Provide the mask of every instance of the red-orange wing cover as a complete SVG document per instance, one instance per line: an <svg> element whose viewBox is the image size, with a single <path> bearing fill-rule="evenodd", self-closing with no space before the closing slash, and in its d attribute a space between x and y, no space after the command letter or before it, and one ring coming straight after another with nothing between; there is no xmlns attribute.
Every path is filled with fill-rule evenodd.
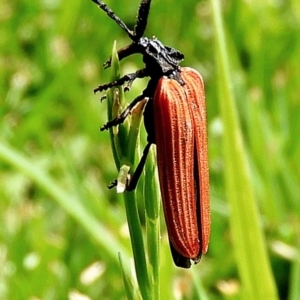
<svg viewBox="0 0 300 300"><path fill-rule="evenodd" d="M192 68L183 68L180 73L185 85L181 85L175 80L162 77L158 83L153 102L155 130L155 139L157 147L157 158L160 186L163 202L164 213L170 241L174 248L180 255L198 262L202 254L206 252L208 247L210 232L209 174L208 163L206 112L204 85L201 75Z"/></svg>

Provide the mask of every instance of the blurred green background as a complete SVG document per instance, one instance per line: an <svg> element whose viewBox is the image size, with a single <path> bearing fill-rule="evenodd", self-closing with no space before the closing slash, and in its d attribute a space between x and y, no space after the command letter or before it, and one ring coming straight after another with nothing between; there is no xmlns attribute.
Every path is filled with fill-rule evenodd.
<svg viewBox="0 0 300 300"><path fill-rule="evenodd" d="M110 55L113 41L117 39L118 47L127 45L130 41L123 31L90 1L21 1L2 0L0 4L0 205L0 299L126 299L117 256L120 251L124 260L131 256L123 200L114 190L107 190L106 186L117 174L113 161L107 132L100 132L98 128L106 122L106 105L99 102L100 95L93 95L93 88L109 80L110 72L101 66ZM300 152L300 4L299 0L283 1L243 1L233 0L222 2L225 29L230 57L231 75L249 164L251 168L251 180L258 205L273 272L281 299L299 299L300 273L299 253L300 239L300 166L299 162ZM209 252L192 271L180 270L173 266L164 226L162 226L162 266L161 271L162 299L198 299L195 284L200 280L210 299L239 299L240 284L228 222L228 209L223 177L224 167L222 155L222 122L220 118L217 98L214 32L210 1L193 1L153 0L146 35L155 35L163 42L182 51L186 55L183 64L197 69L203 76L206 83L212 208L212 234ZM106 0L107 4L132 28L134 24L139 0L126 1ZM122 73L131 72L143 66L140 55L122 61ZM147 81L137 81L127 96L128 101L140 93ZM141 202L141 217L143 217L143 207Z"/></svg>

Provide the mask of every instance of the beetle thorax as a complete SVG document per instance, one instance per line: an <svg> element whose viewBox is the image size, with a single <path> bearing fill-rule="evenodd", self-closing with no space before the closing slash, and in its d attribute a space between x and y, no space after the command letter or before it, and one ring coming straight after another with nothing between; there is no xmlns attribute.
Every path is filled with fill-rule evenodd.
<svg viewBox="0 0 300 300"><path fill-rule="evenodd" d="M146 66L146 68L149 72L151 77L160 77L164 75L168 75L179 69L179 64L183 59L184 57L182 53L175 49L164 45L156 38L154 37L150 39L146 37L141 37L137 43L143 56L143 60Z"/></svg>

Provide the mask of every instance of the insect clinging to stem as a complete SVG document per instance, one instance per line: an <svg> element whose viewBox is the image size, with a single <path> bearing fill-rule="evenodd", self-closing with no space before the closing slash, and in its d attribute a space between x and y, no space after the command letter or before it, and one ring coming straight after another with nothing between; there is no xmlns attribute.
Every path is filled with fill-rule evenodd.
<svg viewBox="0 0 300 300"><path fill-rule="evenodd" d="M107 122L100 130L104 130L123 123L136 104L144 99L148 99L144 112L144 122L147 133L147 143L140 161L127 186L126 190L133 190L136 186L144 166L151 145L156 143L158 172L165 219L174 263L180 267L187 268L191 267L191 260L198 263L202 255L207 252L210 232L209 174L207 140L206 111L204 85L201 75L195 69L179 66L185 56L179 51L165 45L155 37L151 38L143 37L150 9L151 0L142 0L140 5L134 30L130 30L126 25L102 0L92 0L113 20L127 33L132 42L117 52L120 60L137 53L142 55L145 67L133 73L127 74L116 81L100 85L93 92L100 92L123 84L128 90L136 78L150 77L148 84L141 94L134 99L121 114L114 119ZM107 69L111 64L111 58L103 65Z"/></svg>

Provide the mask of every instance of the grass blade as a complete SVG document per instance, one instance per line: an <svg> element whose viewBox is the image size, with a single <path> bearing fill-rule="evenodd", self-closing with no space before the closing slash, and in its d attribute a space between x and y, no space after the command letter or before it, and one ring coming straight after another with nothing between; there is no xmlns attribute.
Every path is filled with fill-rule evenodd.
<svg viewBox="0 0 300 300"><path fill-rule="evenodd" d="M234 97L232 91L232 85L229 68L229 56L226 47L226 43L221 14L220 5L220 1L216 0L212 0L213 16L216 37L215 46L216 63L218 70L218 78L219 102L223 124L223 146L225 166L225 174L226 192L230 207L230 223L234 249L239 272L242 283L242 299L253 299L258 300L273 299L277 299L278 297L268 258L265 242L259 218L258 210L254 195L250 181L250 174L246 159L245 149L239 123Z"/></svg>

